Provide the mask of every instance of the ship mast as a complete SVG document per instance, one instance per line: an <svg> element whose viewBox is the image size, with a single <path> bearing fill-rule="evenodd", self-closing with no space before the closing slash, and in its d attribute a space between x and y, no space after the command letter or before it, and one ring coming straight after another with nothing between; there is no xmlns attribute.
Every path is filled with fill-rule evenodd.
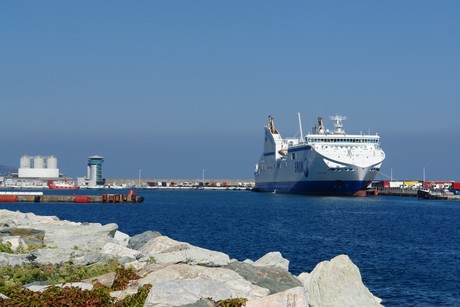
<svg viewBox="0 0 460 307"><path fill-rule="evenodd" d="M303 134L302 129L301 116L299 111L298 114L299 127L300 131L300 141L303 141Z"/></svg>

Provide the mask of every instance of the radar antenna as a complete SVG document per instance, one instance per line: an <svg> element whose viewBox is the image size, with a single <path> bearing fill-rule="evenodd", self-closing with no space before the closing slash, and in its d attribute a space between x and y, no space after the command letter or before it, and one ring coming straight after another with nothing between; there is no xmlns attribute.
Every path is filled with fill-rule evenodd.
<svg viewBox="0 0 460 307"><path fill-rule="evenodd" d="M337 134L345 134L345 132L343 129L343 125L342 121L345 120L346 120L347 117L346 116L338 115L338 114L333 116L329 116L330 120L335 121L334 125L335 131L333 131Z"/></svg>

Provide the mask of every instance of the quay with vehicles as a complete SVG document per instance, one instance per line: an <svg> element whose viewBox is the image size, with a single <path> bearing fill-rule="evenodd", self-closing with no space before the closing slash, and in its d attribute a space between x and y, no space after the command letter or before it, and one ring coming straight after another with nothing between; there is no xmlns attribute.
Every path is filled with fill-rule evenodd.
<svg viewBox="0 0 460 307"><path fill-rule="evenodd" d="M367 195L399 196L417 197L419 199L448 200L460 200L460 182L450 181L422 181L413 180L409 181L374 181L366 191Z"/></svg>

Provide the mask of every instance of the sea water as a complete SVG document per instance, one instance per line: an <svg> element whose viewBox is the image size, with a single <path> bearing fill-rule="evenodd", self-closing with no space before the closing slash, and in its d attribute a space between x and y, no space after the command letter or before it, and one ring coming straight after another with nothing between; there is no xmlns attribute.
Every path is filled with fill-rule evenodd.
<svg viewBox="0 0 460 307"><path fill-rule="evenodd" d="M290 262L289 270L294 274L312 271L317 263L331 259L340 254L347 254L360 270L363 281L373 294L382 298L384 306L460 306L460 202L450 201L418 200L411 197L370 196L361 198L347 197L319 197L238 191L168 190L136 190L146 199L142 204L74 204L52 203L0 203L0 208L25 212L33 212L39 215L54 215L62 219L81 222L116 223L121 231L133 236L148 230L158 231L176 240L183 241L205 248L223 252L238 260L257 259L270 251L280 251ZM104 193L108 191L77 191L81 194ZM118 190L114 193L128 193Z"/></svg>

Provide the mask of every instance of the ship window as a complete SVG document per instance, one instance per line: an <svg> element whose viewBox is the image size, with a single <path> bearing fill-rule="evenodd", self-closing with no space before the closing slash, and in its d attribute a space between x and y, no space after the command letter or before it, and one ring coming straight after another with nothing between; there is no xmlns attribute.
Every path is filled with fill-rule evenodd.
<svg viewBox="0 0 460 307"><path fill-rule="evenodd" d="M296 159L296 153L292 153L291 155L291 159L294 160Z"/></svg>

